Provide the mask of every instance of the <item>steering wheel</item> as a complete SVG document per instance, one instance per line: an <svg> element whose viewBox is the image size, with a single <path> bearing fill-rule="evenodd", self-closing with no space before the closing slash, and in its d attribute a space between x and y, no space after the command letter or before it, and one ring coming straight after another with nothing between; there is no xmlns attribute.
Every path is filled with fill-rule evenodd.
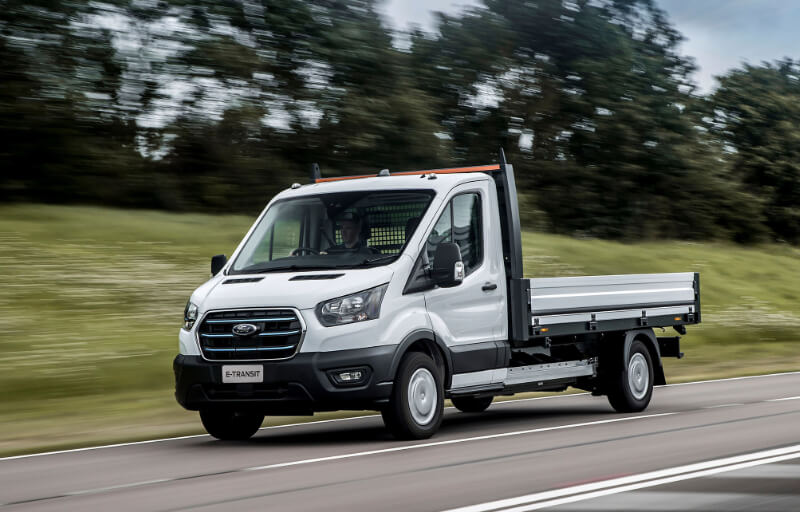
<svg viewBox="0 0 800 512"><path fill-rule="evenodd" d="M316 255L320 254L319 253L319 251L315 249L308 247L297 247L291 251L290 256L299 256L303 253L308 253Z"/></svg>

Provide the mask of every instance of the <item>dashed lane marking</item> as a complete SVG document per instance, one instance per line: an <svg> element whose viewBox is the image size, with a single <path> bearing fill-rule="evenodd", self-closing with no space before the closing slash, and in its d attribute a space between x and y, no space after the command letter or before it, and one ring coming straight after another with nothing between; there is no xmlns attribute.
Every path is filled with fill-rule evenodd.
<svg viewBox="0 0 800 512"><path fill-rule="evenodd" d="M794 396L790 397L781 398L766 400L766 401L770 402L774 402L792 400L796 400L800 399L800 396Z"/></svg>

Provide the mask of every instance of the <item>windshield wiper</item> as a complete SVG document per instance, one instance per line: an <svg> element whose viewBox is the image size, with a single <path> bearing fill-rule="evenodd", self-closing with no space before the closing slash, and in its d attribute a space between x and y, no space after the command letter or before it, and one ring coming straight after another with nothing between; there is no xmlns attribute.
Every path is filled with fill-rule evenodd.
<svg viewBox="0 0 800 512"><path fill-rule="evenodd" d="M250 266L233 272L236 274L258 274L275 272L310 271L319 271L330 270L336 268L352 268L370 265L382 261L396 258L398 255L378 255L371 257L367 257L358 262L335 265L305 265L294 263L289 265L267 266L263 263Z"/></svg>
<svg viewBox="0 0 800 512"><path fill-rule="evenodd" d="M362 266L372 264L381 261L389 259L393 259L397 257L397 255L381 255L371 258L365 258L359 263L353 266Z"/></svg>
<svg viewBox="0 0 800 512"><path fill-rule="evenodd" d="M292 265L288 265L265 267L258 265L240 270L236 273L245 274L257 274L274 272L285 271L314 270L327 270L332 267L318 266L308 266L293 264Z"/></svg>
<svg viewBox="0 0 800 512"><path fill-rule="evenodd" d="M297 265L288 265L290 266L269 267L251 271L246 272L248 273L266 273L280 271L294 271L302 268Z"/></svg>

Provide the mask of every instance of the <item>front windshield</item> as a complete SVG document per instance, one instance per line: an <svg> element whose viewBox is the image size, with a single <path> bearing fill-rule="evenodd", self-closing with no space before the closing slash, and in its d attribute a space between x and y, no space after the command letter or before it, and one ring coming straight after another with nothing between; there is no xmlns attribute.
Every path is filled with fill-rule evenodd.
<svg viewBox="0 0 800 512"><path fill-rule="evenodd" d="M231 267L231 274L255 273L286 270L348 268L389 264L397 258L416 229L434 194L431 190L403 190L399 191L372 191L333 193L282 200L272 205L258 224Z"/></svg>

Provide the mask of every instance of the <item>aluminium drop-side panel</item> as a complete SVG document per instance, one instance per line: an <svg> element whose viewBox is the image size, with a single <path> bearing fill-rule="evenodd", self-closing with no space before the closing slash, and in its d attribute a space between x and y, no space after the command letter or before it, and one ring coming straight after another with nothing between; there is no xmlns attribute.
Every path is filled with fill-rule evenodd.
<svg viewBox="0 0 800 512"><path fill-rule="evenodd" d="M584 323L592 320L593 315L596 322L601 322L635 318L641 318L644 311L646 318L659 317L672 317L686 315L694 310L692 305L684 305L662 308L638 308L607 311L601 311L596 313L586 312L551 315L534 315L533 318L538 321L538 326L551 326L561 324L569 324ZM677 322L671 322L671 325Z"/></svg>
<svg viewBox="0 0 800 512"><path fill-rule="evenodd" d="M606 311L691 305L695 304L694 273L665 273L663 274L643 274L530 279L531 308L533 317L586 312L597 313Z"/></svg>

